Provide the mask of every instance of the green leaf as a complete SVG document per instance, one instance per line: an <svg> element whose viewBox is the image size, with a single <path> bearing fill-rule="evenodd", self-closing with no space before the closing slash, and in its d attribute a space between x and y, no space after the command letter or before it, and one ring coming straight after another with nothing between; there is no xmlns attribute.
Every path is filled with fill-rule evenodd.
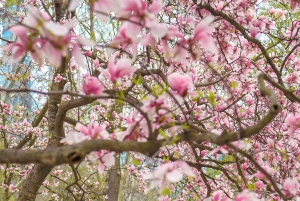
<svg viewBox="0 0 300 201"><path fill-rule="evenodd" d="M247 189L252 190L254 191L256 188L254 183L248 183L247 185Z"/></svg>
<svg viewBox="0 0 300 201"><path fill-rule="evenodd" d="M183 130L188 129L189 129L189 125L185 122L182 127L182 129L185 129Z"/></svg>
<svg viewBox="0 0 300 201"><path fill-rule="evenodd" d="M211 91L210 91L207 97L209 102L213 107L214 109L216 106L216 102L214 97L214 93Z"/></svg>
<svg viewBox="0 0 300 201"><path fill-rule="evenodd" d="M170 195L170 191L167 187L163 189L161 194L164 196L169 195Z"/></svg>
<svg viewBox="0 0 300 201"><path fill-rule="evenodd" d="M133 159L133 163L136 167L137 166L140 164L140 161L136 159Z"/></svg>
<svg viewBox="0 0 300 201"><path fill-rule="evenodd" d="M231 83L230 82L231 88L235 89L237 86L237 82L233 81Z"/></svg>
<svg viewBox="0 0 300 201"><path fill-rule="evenodd" d="M165 132L160 128L159 131L158 131L161 136L165 139L167 139L168 138Z"/></svg>

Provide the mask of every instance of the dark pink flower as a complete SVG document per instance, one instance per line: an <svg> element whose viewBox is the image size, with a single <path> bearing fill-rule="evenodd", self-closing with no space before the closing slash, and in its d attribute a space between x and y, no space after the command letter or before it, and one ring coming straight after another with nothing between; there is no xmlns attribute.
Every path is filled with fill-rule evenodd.
<svg viewBox="0 0 300 201"><path fill-rule="evenodd" d="M292 197L296 195L299 190L299 183L297 179L295 178L289 178L285 180L283 184L283 189L285 192L285 193L288 197Z"/></svg>
<svg viewBox="0 0 300 201"><path fill-rule="evenodd" d="M298 129L300 125L300 116L294 116L294 114L291 114L291 113L287 115L285 122L289 127L288 133L289 135L293 135L297 128Z"/></svg>
<svg viewBox="0 0 300 201"><path fill-rule="evenodd" d="M105 70L99 69L103 74L113 82L116 82L117 80L118 79L131 74L136 71L136 67L132 66L131 67L131 62L129 59L125 58L120 59L115 65L115 56L113 56L109 59L107 69Z"/></svg>
<svg viewBox="0 0 300 201"><path fill-rule="evenodd" d="M185 96L187 93L188 89L192 88L194 86L191 77L188 75L182 75L179 73L176 72L168 76L168 83L169 85L172 89L177 91L181 96Z"/></svg>
<svg viewBox="0 0 300 201"><path fill-rule="evenodd" d="M92 76L87 78L86 78L82 84L82 87L85 94L88 94L99 95L103 92L104 88L104 87L97 77Z"/></svg>

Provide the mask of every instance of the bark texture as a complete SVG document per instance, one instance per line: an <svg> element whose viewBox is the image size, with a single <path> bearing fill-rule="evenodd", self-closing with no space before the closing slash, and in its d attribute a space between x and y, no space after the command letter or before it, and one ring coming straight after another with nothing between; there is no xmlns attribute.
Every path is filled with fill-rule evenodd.
<svg viewBox="0 0 300 201"><path fill-rule="evenodd" d="M108 186L106 193L107 196L109 201L118 201L119 191L121 178L120 167L120 156L119 153L116 157L116 161L114 166L110 171L109 169Z"/></svg>
<svg viewBox="0 0 300 201"><path fill-rule="evenodd" d="M54 166L49 165L45 164L38 164L35 165L25 181L19 194L18 201L34 201L40 187L47 176L51 171ZM50 95L48 102L48 122L49 134L50 138L46 148L56 147L58 145L57 140L58 142L56 127L59 127L59 125L56 125L56 117L58 109L58 106L61 102L62 95ZM63 81L59 83L52 82L51 91L59 91L63 90L66 81ZM53 77L55 77L58 73L62 74L66 72L67 61L63 58L60 68L57 69ZM60 124L64 124L61 121Z"/></svg>

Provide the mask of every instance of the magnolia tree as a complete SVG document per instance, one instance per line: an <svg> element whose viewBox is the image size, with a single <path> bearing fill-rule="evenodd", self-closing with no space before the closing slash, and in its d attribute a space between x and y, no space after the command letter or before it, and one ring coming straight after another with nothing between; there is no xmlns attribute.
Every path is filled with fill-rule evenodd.
<svg viewBox="0 0 300 201"><path fill-rule="evenodd" d="M11 34L10 38L2 38L2 75L8 84L1 86L1 123L0 176L2 200L143 200L143 196L148 196L153 200L210 200L214 201L297 200L300 196L299 184L300 174L300 134L298 130L300 126L300 96L299 77L300 67L299 36L300 25L298 8L300 1L236 0L91 0L87 1L73 0L57 0L51 1L26 0L18 2L2 1L1 16ZM31 97L31 108L13 101L16 95L26 98Z"/></svg>

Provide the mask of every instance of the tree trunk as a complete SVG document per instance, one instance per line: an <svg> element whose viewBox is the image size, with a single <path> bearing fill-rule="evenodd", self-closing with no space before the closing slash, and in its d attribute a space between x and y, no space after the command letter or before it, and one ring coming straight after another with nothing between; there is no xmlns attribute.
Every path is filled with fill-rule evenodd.
<svg viewBox="0 0 300 201"><path fill-rule="evenodd" d="M19 194L18 201L34 201L41 185L53 168L53 166L46 165L42 164L36 164L33 168L25 181ZM54 147L58 145L59 136L65 135L62 133L58 133L56 129L63 126L59 125L64 123L62 122L55 123L57 122L55 121L58 109L58 106L61 102L62 95L50 95L48 102L48 125L50 137L47 147L48 148ZM62 91L66 82L64 79L62 82L58 83L53 82L51 90L54 91ZM53 79L58 73L62 74L65 73L67 64L66 59L62 59L61 67L54 73Z"/></svg>
<svg viewBox="0 0 300 201"><path fill-rule="evenodd" d="M108 201L118 201L119 191L121 177L120 170L120 155L119 153L116 157L116 159L115 166L110 170L109 171L108 186L108 190L107 188L106 194L108 197Z"/></svg>

